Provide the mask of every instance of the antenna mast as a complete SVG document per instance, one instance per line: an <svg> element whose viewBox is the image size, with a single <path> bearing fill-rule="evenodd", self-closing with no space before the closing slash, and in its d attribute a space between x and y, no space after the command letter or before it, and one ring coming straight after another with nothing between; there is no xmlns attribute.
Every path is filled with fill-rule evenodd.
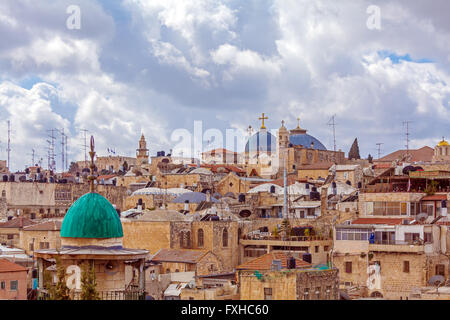
<svg viewBox="0 0 450 320"><path fill-rule="evenodd" d="M409 128L409 124L413 121L405 121L403 122L404 128L406 124L406 131L405 135L406 137L406 141L407 155L409 155L409 141L410 143L409 135L410 137Z"/></svg>
<svg viewBox="0 0 450 320"><path fill-rule="evenodd" d="M87 140L86 140L87 138L86 133L89 131L86 129L81 129L80 131L84 133L84 145L83 143L84 148L85 168L87 167Z"/></svg>
<svg viewBox="0 0 450 320"><path fill-rule="evenodd" d="M328 125L333 127L333 136L334 150L336 153L336 133L335 128L337 124L335 123L335 119L336 115L333 115L330 120L329 119Z"/></svg>
<svg viewBox="0 0 450 320"><path fill-rule="evenodd" d="M7 121L8 125L8 139L7 154L8 162L7 160L8 166L8 170L12 171L11 170L10 157L11 148L10 141L11 131L10 120Z"/></svg>
<svg viewBox="0 0 450 320"><path fill-rule="evenodd" d="M378 151L378 159L380 159L381 155L381 146L385 143L376 143Z"/></svg>

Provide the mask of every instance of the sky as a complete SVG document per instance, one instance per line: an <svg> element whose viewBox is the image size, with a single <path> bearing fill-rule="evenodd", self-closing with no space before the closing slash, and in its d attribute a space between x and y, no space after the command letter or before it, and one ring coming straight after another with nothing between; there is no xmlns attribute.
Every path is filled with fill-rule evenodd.
<svg viewBox="0 0 450 320"><path fill-rule="evenodd" d="M259 128L261 112L267 114L266 127L277 130L284 119L288 129L297 127L297 121L329 149L333 149L333 131L328 122L335 115L337 148L347 153L354 139L358 138L361 156L377 156L377 143L382 143L381 155L406 148L404 121L409 121L409 148L433 147L445 136L450 140L450 18L450 2L446 0L360 0L317 0L196 0L190 1L168 0L59 0L1 0L0 8L0 159L7 159L7 121L11 121L11 170L21 170L32 163L32 150L35 149L35 162L42 158L42 166L47 167L49 129L63 129L68 136L68 161L84 159L84 129L94 136L98 155L108 155L108 147L125 156L134 156L140 136L144 132L151 155L175 148L174 131L178 129L194 130L194 121L202 121L202 129L234 129ZM68 9L72 4L79 8L80 28L67 28L75 12ZM369 6L379 7L379 29L367 24L374 16ZM61 168L60 134L56 134L56 167ZM209 148L205 140L203 149Z"/></svg>

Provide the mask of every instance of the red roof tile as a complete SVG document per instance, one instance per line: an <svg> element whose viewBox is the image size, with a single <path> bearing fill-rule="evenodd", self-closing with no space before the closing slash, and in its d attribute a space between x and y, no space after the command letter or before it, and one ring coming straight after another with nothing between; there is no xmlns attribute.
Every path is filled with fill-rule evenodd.
<svg viewBox="0 0 450 320"><path fill-rule="evenodd" d="M434 155L434 149L431 148L427 146L414 150L409 150L409 153L411 156L411 161L414 162L424 161L427 162L431 161ZM406 150L398 150L377 160L375 160L375 162L382 161L380 162L387 161L393 161L403 157L408 151Z"/></svg>
<svg viewBox="0 0 450 320"><path fill-rule="evenodd" d="M420 200L423 201L438 201L447 200L447 195L445 194L436 194L432 195L425 196Z"/></svg>
<svg viewBox="0 0 450 320"><path fill-rule="evenodd" d="M193 264L198 262L202 257L209 252L206 250L201 250L179 249L162 249L150 260L158 262L172 262L189 263Z"/></svg>
<svg viewBox="0 0 450 320"><path fill-rule="evenodd" d="M26 273L27 269L26 268L22 266L11 262L6 259L1 259L0 257L0 273L11 272L16 272L25 271Z"/></svg>
<svg viewBox="0 0 450 320"><path fill-rule="evenodd" d="M24 231L57 231L61 230L62 221L49 221L47 222L46 222L30 226L26 227L23 228Z"/></svg>
<svg viewBox="0 0 450 320"><path fill-rule="evenodd" d="M357 224L374 224L393 225L401 225L404 219L412 221L413 220L408 218L404 217L406 218L356 218L358 219L352 221L352 224L356 225Z"/></svg>
<svg viewBox="0 0 450 320"><path fill-rule="evenodd" d="M241 270L271 270L273 260L280 260L282 268L287 268L287 263L288 255L284 252L280 252L274 251L249 261L236 267L236 269ZM299 259L295 258L296 260L296 268L304 268L311 267L311 264Z"/></svg>
<svg viewBox="0 0 450 320"><path fill-rule="evenodd" d="M32 225L36 224L37 223L32 220L27 218L19 217L0 224L0 228L21 228Z"/></svg>

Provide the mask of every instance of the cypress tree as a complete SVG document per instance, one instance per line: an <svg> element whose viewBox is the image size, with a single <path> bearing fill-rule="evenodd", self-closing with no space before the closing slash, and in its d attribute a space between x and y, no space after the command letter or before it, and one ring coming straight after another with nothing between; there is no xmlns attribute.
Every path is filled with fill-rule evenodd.
<svg viewBox="0 0 450 320"><path fill-rule="evenodd" d="M348 158L351 160L354 159L358 159L362 158L360 156L358 142L357 138L355 138L355 139L348 154Z"/></svg>
<svg viewBox="0 0 450 320"><path fill-rule="evenodd" d="M100 300L99 294L98 293L96 289L96 284L95 271L94 264L90 267L88 262L86 262L82 264L81 287L82 292L81 293L81 300Z"/></svg>

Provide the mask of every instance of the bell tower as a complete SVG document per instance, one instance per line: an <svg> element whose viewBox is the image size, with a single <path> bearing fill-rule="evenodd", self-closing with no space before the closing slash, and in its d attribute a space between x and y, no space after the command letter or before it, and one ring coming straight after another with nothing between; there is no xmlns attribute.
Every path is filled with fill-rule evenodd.
<svg viewBox="0 0 450 320"><path fill-rule="evenodd" d="M143 133L139 141L139 148L138 148L136 153L137 163L139 165L148 164L149 158L149 150L147 149L146 142L144 135Z"/></svg>

